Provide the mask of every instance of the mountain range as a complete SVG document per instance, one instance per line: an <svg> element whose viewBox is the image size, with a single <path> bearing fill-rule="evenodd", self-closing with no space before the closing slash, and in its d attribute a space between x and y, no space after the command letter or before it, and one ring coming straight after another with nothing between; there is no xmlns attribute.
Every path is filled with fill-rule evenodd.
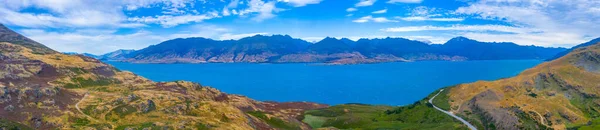
<svg viewBox="0 0 600 130"><path fill-rule="evenodd" d="M121 49L116 51L115 51L101 55L96 55L88 53L84 53L68 52L63 52L64 54L71 55L82 55L105 61L120 61L128 59L124 57L126 56L126 55L131 53L135 51L136 50L131 50Z"/></svg>
<svg viewBox="0 0 600 130"><path fill-rule="evenodd" d="M328 37L316 43L312 43L286 35L275 35L269 36L258 35L237 40L225 40L221 41L204 38L180 38L166 41L140 50L123 52L119 51L108 54L100 59L105 60L139 63L225 63L240 62L263 63L315 63L346 64L411 61L434 60L460 61L467 60L509 60L532 59L548 59L565 50L565 48L549 48L534 46L523 46L506 42L495 43L481 42L463 37L456 37L443 44L432 44L401 38L365 39L354 41L345 38L339 39Z"/></svg>

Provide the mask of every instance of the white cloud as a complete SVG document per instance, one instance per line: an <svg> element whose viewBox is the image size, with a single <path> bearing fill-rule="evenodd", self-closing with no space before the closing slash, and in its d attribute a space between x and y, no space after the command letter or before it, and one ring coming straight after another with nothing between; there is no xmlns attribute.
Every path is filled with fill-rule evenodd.
<svg viewBox="0 0 600 130"><path fill-rule="evenodd" d="M514 33L533 33L539 31L533 29L509 26L499 25L454 25L452 26L409 26L401 27L389 28L381 29L381 31L388 32L408 32L429 31L474 31L478 32L491 31L499 32Z"/></svg>
<svg viewBox="0 0 600 130"><path fill-rule="evenodd" d="M227 6L227 8L237 8L237 7L240 2L239 0L232 0Z"/></svg>
<svg viewBox="0 0 600 130"><path fill-rule="evenodd" d="M375 0L360 0L360 2L354 5L357 7L371 6L372 5L377 1Z"/></svg>
<svg viewBox="0 0 600 130"><path fill-rule="evenodd" d="M523 34L514 37L521 37L524 39L543 41L539 39L543 36L549 36L548 39L557 40L553 42L547 41L556 44L578 44L581 38L586 40L600 36L596 30L600 30L600 25L596 23L600 20L600 13L597 12L597 7L600 7L600 1L594 0L553 0L549 1L539 0L494 0L492 1L480 1L471 3L467 6L458 8L454 13L465 15L470 15L475 18L490 20L501 21L516 25L537 29L540 32ZM562 40L556 38L568 38L577 40ZM498 37L506 38L505 34Z"/></svg>
<svg viewBox="0 0 600 130"><path fill-rule="evenodd" d="M223 17L224 16L228 16L231 15L230 11L226 8L224 8L222 12Z"/></svg>
<svg viewBox="0 0 600 130"><path fill-rule="evenodd" d="M420 3L424 0L390 0L386 3Z"/></svg>
<svg viewBox="0 0 600 130"><path fill-rule="evenodd" d="M231 14L236 15L237 15L237 11L235 10L231 10L230 12L230 8L237 8L239 3L241 2L238 0L232 0L228 3L230 4L228 4L223 8L222 13L223 16L230 16Z"/></svg>
<svg viewBox="0 0 600 130"><path fill-rule="evenodd" d="M227 33L222 35L217 39L222 40L237 40L242 38L249 37L257 35L266 35L269 33L254 33L238 34L233 34Z"/></svg>
<svg viewBox="0 0 600 130"><path fill-rule="evenodd" d="M381 10L380 10L372 12L374 14L383 14L387 12L387 9L383 9Z"/></svg>
<svg viewBox="0 0 600 130"><path fill-rule="evenodd" d="M194 0L106 0L104 1L98 1L98 3L111 3L125 5L125 9L130 10L136 10L140 8L148 8L154 5L161 4L162 4L163 8L163 9L168 10L175 8L179 9L187 7L188 5L192 5L197 2Z"/></svg>
<svg viewBox="0 0 600 130"><path fill-rule="evenodd" d="M433 18L425 16L412 16L408 17L396 17L399 19L406 21L438 21L451 22L455 22L462 21L465 19L463 18Z"/></svg>
<svg viewBox="0 0 600 130"><path fill-rule="evenodd" d="M178 16L166 15L161 15L163 16L159 16L149 17L148 16L142 17L138 17L128 18L129 21L135 22L146 23L150 23L159 24L164 27L172 27L177 25L184 24L192 22L201 22L205 20L214 18L220 16L202 15L182 15Z"/></svg>
<svg viewBox="0 0 600 130"><path fill-rule="evenodd" d="M369 16L365 16L355 20L353 20L353 22L358 23L375 22L380 23L397 22L399 22L395 20L391 20L384 17L372 17L370 14Z"/></svg>
<svg viewBox="0 0 600 130"><path fill-rule="evenodd" d="M420 6L413 8L411 11L410 15L413 16L425 16L429 15L437 10L436 8L431 8L424 6Z"/></svg>
<svg viewBox="0 0 600 130"><path fill-rule="evenodd" d="M105 28L142 27L146 24L160 24L164 27L171 27L183 24L197 23L209 19L218 18L222 16L241 15L253 15L251 20L260 21L276 17L276 13L284 10L276 7L278 1L274 0L250 0L246 1L232 0L227 3L222 1L226 6L219 9L201 7L214 1L196 0L107 0L99 1L77 0L25 0L21 1L0 1L0 22L9 25L13 25L30 28L59 28L64 29L65 27L72 28ZM298 7L310 4L317 4L323 0L278 0ZM162 10L157 14L146 14L131 16L132 12L143 8L157 8ZM36 12L30 12L22 11L29 8L34 8L48 11ZM242 4L248 6L243 9L235 9ZM201 8L193 8L200 5Z"/></svg>
<svg viewBox="0 0 600 130"><path fill-rule="evenodd" d="M378 18L373 18L372 21L379 23L396 22L399 22L395 20L390 20L384 17L376 17Z"/></svg>
<svg viewBox="0 0 600 130"><path fill-rule="evenodd" d="M358 19L354 20L353 21L353 22L358 23L364 23L369 22L372 18L372 16L364 16L366 17L362 17Z"/></svg>
<svg viewBox="0 0 600 130"><path fill-rule="evenodd" d="M279 1L286 2L290 4L295 7L300 7L305 6L309 4L317 4L321 2L323 0L277 0Z"/></svg>
<svg viewBox="0 0 600 130"><path fill-rule="evenodd" d="M48 27L55 26L56 22L60 21L60 18L47 14L40 14L20 13L16 12L6 9L0 8L0 20L1 23L20 26L33 27Z"/></svg>
<svg viewBox="0 0 600 130"><path fill-rule="evenodd" d="M400 19L406 21L436 21L451 22L455 22L462 21L465 19L463 18L457 18L452 16L453 14L441 9L427 7L425 6L418 6L414 8L406 15L408 16L400 17L396 17L396 19ZM446 17L441 17L444 16Z"/></svg>
<svg viewBox="0 0 600 130"><path fill-rule="evenodd" d="M355 8L347 8L346 11L349 12L353 12L358 10Z"/></svg>
<svg viewBox="0 0 600 130"><path fill-rule="evenodd" d="M89 34L67 33L48 32L41 30L23 30L22 32L27 36L32 39L42 43L47 46L61 52L78 52L83 53L83 52L95 54L100 54L120 49L140 49L140 47L149 45L151 43L157 43L157 41L161 41L160 37L150 37L148 32L140 31L136 33L124 35L100 34Z"/></svg>
<svg viewBox="0 0 600 130"><path fill-rule="evenodd" d="M0 22L7 24L30 28L59 28L64 29L65 27L70 28L111 28L134 27L146 26L140 23L131 22L125 14L125 12L142 8L146 8L155 5L160 4L163 13L173 15L185 13L187 6L194 2L193 0L146 0L142 1L136 0L109 0L99 1L77 0L25 0L21 1L0 1ZM22 11L29 8L34 8L47 11L41 12L30 12Z"/></svg>
<svg viewBox="0 0 600 130"><path fill-rule="evenodd" d="M0 2L0 22L5 24L26 27L43 27L62 28L67 27L72 28L95 27L139 27L143 24L129 23L123 20L127 18L122 13L114 10L101 10L101 8L105 7L105 4L100 4L96 6L90 6L80 2L75 1L71 2L49 1L19 1L22 3L11 1L15 3L8 3L8 1L3 1L4 3ZM33 7L51 10L47 13L38 13L18 12L22 9L24 9L28 7Z"/></svg>
<svg viewBox="0 0 600 130"><path fill-rule="evenodd" d="M280 9L275 6L276 2L273 1L269 2L265 2L261 0L250 0L248 4L249 7L246 9L239 11L239 15L244 15L252 13L258 13L252 20L260 22L261 21L268 19L273 18L277 15L273 14L277 12L284 10L282 9Z"/></svg>
<svg viewBox="0 0 600 130"><path fill-rule="evenodd" d="M267 33L256 33L238 34L231 32L231 29L219 27L212 25L201 24L188 27L184 30L178 31L167 35L161 34L157 34L153 32L144 31L140 31L130 34L114 34L115 30L81 30L74 32L50 32L38 29L31 29L17 30L24 35L32 39L45 44L46 45L51 48L61 52L73 52L98 54L102 54L120 49L141 49L150 45L157 44L163 41L177 38L200 37L210 38L220 40L236 39L259 34L269 34Z"/></svg>

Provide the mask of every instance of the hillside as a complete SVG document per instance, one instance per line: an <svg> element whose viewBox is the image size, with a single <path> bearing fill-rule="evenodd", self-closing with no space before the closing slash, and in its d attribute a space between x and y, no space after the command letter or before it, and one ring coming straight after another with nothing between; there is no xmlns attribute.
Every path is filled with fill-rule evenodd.
<svg viewBox="0 0 600 130"><path fill-rule="evenodd" d="M552 61L541 64L533 68L527 70L515 77L503 79L495 81L483 81L467 84L458 85L449 89L450 91L441 98L446 100L437 100L441 104L447 104L445 108L464 117L483 128L490 129L545 129L549 128L558 129L574 128L587 129L600 129L600 89L598 86L600 83L600 69L600 42L575 49L571 52L562 57Z"/></svg>
<svg viewBox="0 0 600 130"><path fill-rule="evenodd" d="M408 61L435 60L447 60L451 61L472 60L507 60L530 59L546 59L566 50L563 48L548 48L533 46L522 46L512 43L489 43L476 41L462 37L458 37L450 40L445 45L440 45L428 44L423 42L399 38L369 39L361 39L357 41L353 41L345 38L339 39L328 37L320 41L313 44L300 39L295 39L287 35L279 35L267 36L258 35L237 40L229 40L221 41L203 38L190 38L169 40L125 55L120 55L114 58L110 57L103 58L103 60L112 60L139 63L222 63L240 62L261 63L320 63L343 64L370 63Z"/></svg>
<svg viewBox="0 0 600 130"><path fill-rule="evenodd" d="M304 110L327 107L320 104L300 102L281 103L256 101L243 96L227 94L213 88L190 82L181 81L169 82L154 82L129 72L118 70L111 66L92 58L81 55L69 55L58 53L5 28L0 28L3 33L0 41L0 110L0 129L149 129L294 129L310 129L308 125L297 119Z"/></svg>

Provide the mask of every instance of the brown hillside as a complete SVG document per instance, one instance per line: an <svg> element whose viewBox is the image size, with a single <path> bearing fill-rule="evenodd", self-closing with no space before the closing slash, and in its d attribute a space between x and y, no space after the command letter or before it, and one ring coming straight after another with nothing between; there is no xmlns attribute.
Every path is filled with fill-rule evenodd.
<svg viewBox="0 0 600 130"><path fill-rule="evenodd" d="M487 129L497 128L498 129L539 129L552 128L556 129L577 128L591 128L598 124L600 106L599 94L600 96L600 44L578 49L559 59L541 64L533 68L527 70L515 77L488 82L484 81L459 85L450 89L452 91L448 94L451 111L468 118L473 122Z"/></svg>
<svg viewBox="0 0 600 130"><path fill-rule="evenodd" d="M154 82L129 72L121 71L109 65L88 57L77 55L65 55L54 51L42 45L1 26L0 32L0 54L0 110L0 129L9 129L13 128L28 129L120 129L130 128L141 129L147 128L160 129L204 129L208 128L221 129L269 129L278 128L301 129L310 129L307 125L298 120L297 116L307 109L323 108L327 106L313 103L277 103L256 101L243 96L225 94L216 89L185 81L169 82Z"/></svg>

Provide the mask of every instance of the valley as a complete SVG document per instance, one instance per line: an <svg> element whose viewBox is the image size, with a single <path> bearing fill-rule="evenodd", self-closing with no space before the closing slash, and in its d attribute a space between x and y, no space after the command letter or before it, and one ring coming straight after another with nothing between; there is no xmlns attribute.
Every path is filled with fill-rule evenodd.
<svg viewBox="0 0 600 130"><path fill-rule="evenodd" d="M0 0L0 130L600 130L600 4L600 0L100 0Z"/></svg>

